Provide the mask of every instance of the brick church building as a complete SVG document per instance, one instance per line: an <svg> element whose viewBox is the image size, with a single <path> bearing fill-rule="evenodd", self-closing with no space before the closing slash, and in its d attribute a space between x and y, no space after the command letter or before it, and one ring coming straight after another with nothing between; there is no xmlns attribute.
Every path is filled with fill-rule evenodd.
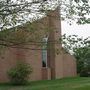
<svg viewBox="0 0 90 90"><path fill-rule="evenodd" d="M52 31L48 33L48 37L44 37L43 40L44 41L47 43L45 44L49 43L48 49L45 49L45 46L36 50L34 50L32 49L36 46L32 44L32 46L27 45L27 48L31 47L31 50L20 48L15 48L9 47L7 51L6 49L4 54L2 55L4 56L0 56L0 82L7 82L8 80L7 71L16 64L17 60L21 60L25 62L30 64L33 70L32 74L30 76L30 80L44 80L57 79L67 77L73 77L77 75L76 72L76 62L75 58L71 55L67 53L64 52L64 49L62 49L62 45L61 44L57 44L57 40L58 42L61 35L61 23L59 10L57 7L57 9L50 11L49 12L47 16L35 22L38 23L37 31L39 28L40 30L40 26L44 28L49 27L49 30L53 30ZM32 23L34 23L33 21ZM43 26L42 24L43 22Z"/></svg>

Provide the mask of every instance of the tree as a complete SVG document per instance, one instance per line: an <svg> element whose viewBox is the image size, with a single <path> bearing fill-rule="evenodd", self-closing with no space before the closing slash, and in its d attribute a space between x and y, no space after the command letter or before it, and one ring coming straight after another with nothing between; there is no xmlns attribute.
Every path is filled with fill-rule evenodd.
<svg viewBox="0 0 90 90"><path fill-rule="evenodd" d="M0 25L1 29L4 29L8 27L6 26L10 27L10 26L14 27L16 25L25 22L23 23L27 22L27 18L26 20L27 17L29 21L29 15L35 13L35 11L37 15L42 8L43 8L44 0L42 1L37 0L33 0L29 1L30 0L1 0L0 3ZM38 6L39 7L36 6L37 4ZM41 5L38 5L39 4Z"/></svg>
<svg viewBox="0 0 90 90"><path fill-rule="evenodd" d="M82 69L83 71L84 68L88 68L86 69L90 70L90 48L88 47L80 47L82 48L77 48L74 53L74 55L77 60L77 69L78 71L76 72L80 73Z"/></svg>
<svg viewBox="0 0 90 90"><path fill-rule="evenodd" d="M7 40L8 38L9 37L9 39L11 38L9 37L9 33L11 33L16 30L11 30L11 31L7 30L7 28L13 28L14 29L13 27L19 26L18 25L23 25L24 23L29 22L29 25L26 25L27 27L30 27L31 29L29 29L28 31L30 30L30 33L32 33L31 31L31 29L32 29L32 31L35 31L35 32L32 32L35 33L36 31L34 29L32 29L33 26L31 24L32 21L35 20L43 16L42 15L44 15L47 14L48 11L57 7L57 6L60 6L62 13L61 13L62 18L66 19L65 18L67 18L70 19L70 21L75 19L76 16L78 17L77 20L78 23L88 23L88 22L86 22L86 18L84 18L85 15L89 14L90 10L89 10L89 1L88 0L2 0L0 1L0 29L5 31L3 31L4 34L0 34L0 38L1 40L0 41L1 43L0 44L5 46L6 45L9 46L10 45L10 46L13 46L11 44L15 43L14 44L18 44L19 43L19 44L22 43L22 41L25 41L26 44L26 40L24 40L24 37L21 34L20 35L17 35L20 36L21 35L21 37L23 37L22 40L19 41L19 39L16 39L15 38L11 40ZM33 16L33 20L31 20L30 15ZM4 35L5 37L7 37L6 39L3 39L3 35ZM82 15L83 11L85 11L84 14ZM82 3L82 5L80 6L80 3ZM14 33L12 34L13 37ZM40 36L40 35L37 35L37 36ZM4 43L3 43L3 40L4 40ZM87 21L89 21L88 19ZM21 31L20 33L22 33ZM15 36L17 38L17 36ZM83 17L81 18L81 17ZM82 21L84 21L82 22ZM36 40L38 40L36 39ZM15 41L15 40L17 40ZM41 16L40 15L41 15ZM79 17L78 17L79 16ZM83 18L84 18L84 19ZM30 22L29 21L30 21ZM35 26L36 27L36 26ZM7 30L7 31L6 30ZM1 32L2 33L2 32ZM16 33L16 32L15 32ZM38 33L39 34L39 33ZM35 34L36 35L36 34ZM8 35L8 36L7 36ZM26 35L27 36L27 35ZM19 37L20 38L20 37ZM29 38L30 39L30 38ZM32 38L31 38L32 39ZM39 38L40 39L40 38ZM14 40L14 41L13 41ZM17 42L17 43L16 43ZM24 43L24 42L23 43Z"/></svg>
<svg viewBox="0 0 90 90"><path fill-rule="evenodd" d="M90 21L90 17L89 19L90 11L90 1L88 0L65 0L65 1L69 1L69 4L67 4L68 2L66 4L66 6L63 6L66 7L66 10L64 7L64 11L63 12L67 11L66 12L64 19L65 17L67 20L67 17L70 21L70 24L73 19L75 23L75 21L79 24L83 24L88 23L89 25Z"/></svg>
<svg viewBox="0 0 90 90"><path fill-rule="evenodd" d="M75 57L77 61L76 60L77 64L77 72L80 73L82 69L86 67L86 69L87 67L89 71L90 69L90 38L89 37L85 39L81 38L80 38L76 35L70 35L68 36L64 35L63 35L61 40L60 38L60 40L63 45L63 46L67 53L69 53L75 56Z"/></svg>
<svg viewBox="0 0 90 90"><path fill-rule="evenodd" d="M86 23L90 23L90 19L86 17L86 16L90 14L90 9L89 0L1 0L0 3L0 29L4 29L11 26L15 26L21 23L24 23L30 20L30 15L35 17L34 18L34 19L38 18L37 16L41 14L45 14L48 10L54 8L59 5L61 8L62 16L64 19L67 18L71 20L75 20L77 17L77 23L83 24Z"/></svg>

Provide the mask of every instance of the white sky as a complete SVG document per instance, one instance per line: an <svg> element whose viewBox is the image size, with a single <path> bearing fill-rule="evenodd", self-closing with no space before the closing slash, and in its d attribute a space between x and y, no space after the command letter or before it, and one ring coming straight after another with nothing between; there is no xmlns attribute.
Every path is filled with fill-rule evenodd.
<svg viewBox="0 0 90 90"><path fill-rule="evenodd" d="M67 22L62 21L62 36L63 34L70 35L78 35L80 37L87 38L85 37L90 37L90 24L80 25L75 24L71 25L67 24Z"/></svg>

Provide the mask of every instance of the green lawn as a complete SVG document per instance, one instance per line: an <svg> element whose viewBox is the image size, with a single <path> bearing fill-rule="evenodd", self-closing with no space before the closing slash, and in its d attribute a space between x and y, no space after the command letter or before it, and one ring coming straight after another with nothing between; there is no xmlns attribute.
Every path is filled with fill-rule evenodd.
<svg viewBox="0 0 90 90"><path fill-rule="evenodd" d="M30 82L28 85L24 86L14 86L7 84L0 84L0 90L90 90L90 78L89 77L85 78L82 78L78 77L76 78L68 78L64 79L52 80L38 81Z"/></svg>

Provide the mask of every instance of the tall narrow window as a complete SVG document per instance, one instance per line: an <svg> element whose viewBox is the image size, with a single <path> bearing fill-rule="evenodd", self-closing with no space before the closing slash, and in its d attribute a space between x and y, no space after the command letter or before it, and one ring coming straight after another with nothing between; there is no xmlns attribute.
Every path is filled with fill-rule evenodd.
<svg viewBox="0 0 90 90"><path fill-rule="evenodd" d="M47 42L48 38L43 38L43 42L42 51L42 67L47 67Z"/></svg>

